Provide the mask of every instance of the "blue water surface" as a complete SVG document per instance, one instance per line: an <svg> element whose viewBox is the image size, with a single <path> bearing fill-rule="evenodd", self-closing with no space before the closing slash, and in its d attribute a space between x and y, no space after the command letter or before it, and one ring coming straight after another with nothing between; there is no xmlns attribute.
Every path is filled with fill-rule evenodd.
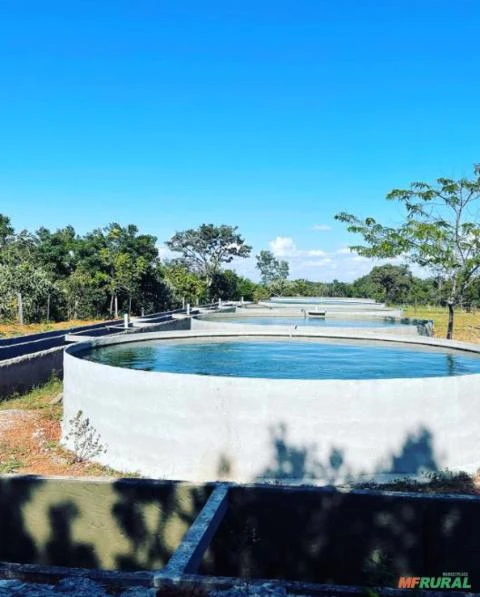
<svg viewBox="0 0 480 597"><path fill-rule="evenodd" d="M226 340L166 341L168 340L142 342L96 348L83 355L86 359L109 365L151 371L237 377L283 379L377 379L465 375L480 372L480 358L473 353L402 345L345 341L309 341L294 338L277 340L236 338Z"/></svg>

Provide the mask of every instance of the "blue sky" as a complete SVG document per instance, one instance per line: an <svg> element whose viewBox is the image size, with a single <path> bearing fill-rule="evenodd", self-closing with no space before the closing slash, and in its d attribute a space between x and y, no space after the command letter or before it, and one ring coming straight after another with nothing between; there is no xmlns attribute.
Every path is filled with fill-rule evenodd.
<svg viewBox="0 0 480 597"><path fill-rule="evenodd" d="M0 212L10 216L16 229L57 228L72 223L80 234L113 221L132 223L164 242L176 231L208 222L236 225L255 251L269 248L290 261L292 275L322 280L351 279L369 270L371 264L345 252L344 247L356 240L332 217L341 209L392 223L401 220L401 212L383 198L388 191L416 180L432 181L439 176L470 176L472 163L480 161L480 43L480 3L476 0L351 0L231 1L93 0L45 1L0 0ZM238 265L238 272L255 275L254 259Z"/></svg>

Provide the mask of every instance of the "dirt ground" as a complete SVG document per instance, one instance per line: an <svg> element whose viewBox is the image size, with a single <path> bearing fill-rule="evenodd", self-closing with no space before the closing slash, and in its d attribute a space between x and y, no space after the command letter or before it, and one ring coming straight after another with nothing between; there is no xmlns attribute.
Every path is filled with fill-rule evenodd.
<svg viewBox="0 0 480 597"><path fill-rule="evenodd" d="M24 396L0 403L0 473L8 473L71 476L119 476L119 474L105 467L91 463L75 462L72 454L61 447L59 443L61 433L60 424L62 413L62 407L59 398L62 383L55 381Z"/></svg>

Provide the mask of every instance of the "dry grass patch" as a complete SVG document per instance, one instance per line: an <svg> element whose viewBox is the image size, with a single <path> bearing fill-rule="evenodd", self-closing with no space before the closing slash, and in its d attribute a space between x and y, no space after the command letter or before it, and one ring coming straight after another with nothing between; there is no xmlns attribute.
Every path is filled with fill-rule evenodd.
<svg viewBox="0 0 480 597"><path fill-rule="evenodd" d="M455 313L453 338L456 340L476 343L480 343L480 311L467 312L463 310L458 309ZM448 317L448 312L447 308L436 308L420 307L416 309L411 306L403 310L407 317L433 320L435 331L435 337L440 338L445 338L447 329Z"/></svg>
<svg viewBox="0 0 480 597"><path fill-rule="evenodd" d="M59 330L99 323L104 320L92 320L72 320L61 322L56 322L28 324L21 325L18 323L0 323L0 338L14 337L37 333Z"/></svg>

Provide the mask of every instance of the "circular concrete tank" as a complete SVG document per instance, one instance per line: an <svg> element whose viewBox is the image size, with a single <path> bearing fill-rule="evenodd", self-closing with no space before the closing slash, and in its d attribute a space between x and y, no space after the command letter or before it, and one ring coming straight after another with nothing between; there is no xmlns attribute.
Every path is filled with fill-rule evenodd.
<svg viewBox="0 0 480 597"><path fill-rule="evenodd" d="M270 379L137 370L103 364L82 358L91 348L121 343L133 347L139 340L218 339L234 336L229 325L227 331L163 332L103 339L72 346L65 350L63 442L72 448L72 441L64 439L71 429L69 423L80 410L88 418L108 450L97 460L118 470L174 480L207 481L222 479L243 482L265 479L283 479L293 483L308 482L321 483L418 473L422 470L442 469L476 471L480 462L477 445L480 429L480 373L440 377L417 377L397 379ZM479 347L424 338L408 338L377 335L375 340L437 350L456 350L456 354L476 356ZM289 338L285 331L239 332L235 337ZM297 338L346 338L339 334L296 332ZM372 335L359 332L349 338L372 343Z"/></svg>

